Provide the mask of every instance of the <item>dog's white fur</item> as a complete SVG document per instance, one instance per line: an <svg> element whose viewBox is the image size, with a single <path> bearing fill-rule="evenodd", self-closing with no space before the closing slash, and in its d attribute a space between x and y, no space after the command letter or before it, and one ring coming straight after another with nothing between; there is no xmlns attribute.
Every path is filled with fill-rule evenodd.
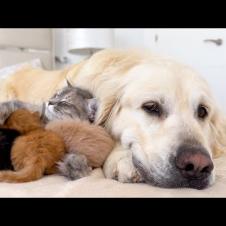
<svg viewBox="0 0 226 226"><path fill-rule="evenodd" d="M73 84L90 90L99 100L100 105L97 114L96 123L105 126L108 131L114 136L118 143L108 158L104 166L104 172L107 178L116 178L122 182L138 182L142 180L131 159L134 158L147 169L151 169L152 175L156 181L169 178L170 161L169 160L170 156L175 156L177 147L187 139L194 139L201 144L210 153L211 157L216 157L226 150L226 121L220 110L216 105L207 83L194 71L188 67L171 59L160 57L144 52L128 50L104 50L95 54L81 65L77 71L78 65L71 69L75 73L68 73L67 77ZM159 101L167 113L167 117L163 118L157 118L146 113L142 108L142 104L149 101ZM6 84L14 87L14 91L17 95L16 98L27 101L25 96L29 95L29 100L37 101L39 95L36 92L33 99L32 92L24 94L21 88L16 90L12 77L10 83ZM196 113L197 108L200 103L205 104L208 108L209 113L208 118L203 121L197 120ZM39 81L43 78L39 75L38 85L44 87L48 86L47 79L43 79L43 83ZM50 86L49 94L46 99L56 90ZM210 183L214 182L214 173L212 173ZM43 101L43 92L40 95ZM8 90L5 86L3 90Z"/></svg>
<svg viewBox="0 0 226 226"><path fill-rule="evenodd" d="M100 100L101 105L97 117L97 124L104 124L107 128L119 142L117 146L107 160L104 166L105 175L109 178L116 178L122 182L127 182L140 181L139 175L132 163L132 155L143 164L145 168L153 170L152 175L157 181L169 177L168 173L169 167L169 158L171 154L175 156L178 146L184 141L188 139L194 139L200 143L210 153L211 157L220 155L226 148L226 122L216 105L207 83L192 69L173 60L151 55L144 55L137 53L114 51L107 50L99 53L92 57L84 69L74 82L86 88L90 88ZM167 109L168 115L166 119L158 119L147 114L141 107L144 102L153 101L161 102L165 109ZM200 121L195 116L196 110L200 103L208 105L209 115L205 121ZM210 180L211 184L214 180L214 171ZM102 64L106 67L101 68Z"/></svg>

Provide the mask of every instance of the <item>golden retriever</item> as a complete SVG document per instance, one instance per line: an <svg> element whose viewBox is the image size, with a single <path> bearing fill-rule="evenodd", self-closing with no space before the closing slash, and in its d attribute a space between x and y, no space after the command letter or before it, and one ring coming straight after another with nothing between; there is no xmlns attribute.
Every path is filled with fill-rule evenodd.
<svg viewBox="0 0 226 226"><path fill-rule="evenodd" d="M76 85L89 90L98 98L100 104L95 123L104 126L114 137L117 141L117 145L109 156L104 165L104 172L107 178L111 178L123 182L143 182L162 187L189 187L199 189L205 188L214 183L214 167L212 159L222 154L226 149L226 120L218 108L207 84L194 70L187 66L168 58L158 56L141 51L108 49L98 52L89 59L61 71L51 72L33 69L28 69L17 73L2 83L0 90L1 100L17 99L30 102L40 102L49 98L59 88L66 85L65 78L67 78Z"/></svg>

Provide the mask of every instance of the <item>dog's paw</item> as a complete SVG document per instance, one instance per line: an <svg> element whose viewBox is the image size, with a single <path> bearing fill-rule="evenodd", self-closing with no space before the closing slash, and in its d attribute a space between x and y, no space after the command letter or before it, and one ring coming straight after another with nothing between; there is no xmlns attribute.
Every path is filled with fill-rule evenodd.
<svg viewBox="0 0 226 226"><path fill-rule="evenodd" d="M126 183L139 183L143 182L143 180L140 174L137 170L133 165L129 158L122 158L117 164L116 168L114 169L112 179L118 180L119 182Z"/></svg>

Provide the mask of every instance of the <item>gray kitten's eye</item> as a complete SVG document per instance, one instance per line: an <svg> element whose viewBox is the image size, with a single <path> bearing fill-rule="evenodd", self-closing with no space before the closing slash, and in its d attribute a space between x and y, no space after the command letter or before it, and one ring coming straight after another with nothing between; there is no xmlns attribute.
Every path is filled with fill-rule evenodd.
<svg viewBox="0 0 226 226"><path fill-rule="evenodd" d="M55 98L59 95L55 94L50 98L50 100Z"/></svg>

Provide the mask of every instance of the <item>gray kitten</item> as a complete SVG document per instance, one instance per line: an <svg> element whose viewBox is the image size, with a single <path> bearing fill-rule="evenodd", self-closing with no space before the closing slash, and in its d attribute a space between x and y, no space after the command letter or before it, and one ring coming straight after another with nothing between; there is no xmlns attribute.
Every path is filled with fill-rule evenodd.
<svg viewBox="0 0 226 226"><path fill-rule="evenodd" d="M0 124L3 124L8 117L9 117L11 113L18 109L24 108L34 112L36 111L40 113L43 123L46 124L50 121L57 119L70 118L90 121L92 123L95 119L95 114L97 110L97 101L89 91L73 86L67 81L67 87L60 90L46 102L41 105L36 105L28 103L23 102L18 100L9 101L0 103ZM59 170L61 174L73 180L80 178L89 174L91 170L86 161L86 157L79 154L66 154L63 161L59 162Z"/></svg>
<svg viewBox="0 0 226 226"><path fill-rule="evenodd" d="M49 101L45 103L45 108L43 116L43 121L46 123L55 119L62 119L66 117L71 118L73 118L83 120L89 120L90 122L94 122L95 116L95 114L97 110L97 101L89 91L77 87L73 87L68 81L68 86L58 91Z"/></svg>
<svg viewBox="0 0 226 226"><path fill-rule="evenodd" d="M89 91L78 87L72 86L67 80L67 86L60 90L54 95L48 100L50 101L45 102L41 105L36 105L28 103L23 102L18 100L14 100L0 103L0 124L3 124L6 119L8 118L11 113L18 109L24 108L34 112L36 111L40 113L42 120L45 124L51 121L56 119L71 118L90 121L92 123L95 119L95 114L97 110L97 101Z"/></svg>

